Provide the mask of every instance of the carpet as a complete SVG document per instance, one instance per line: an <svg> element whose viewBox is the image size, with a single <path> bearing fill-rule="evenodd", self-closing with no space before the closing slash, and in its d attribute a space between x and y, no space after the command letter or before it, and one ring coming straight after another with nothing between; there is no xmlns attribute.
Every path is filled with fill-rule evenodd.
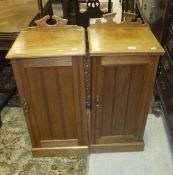
<svg viewBox="0 0 173 175"><path fill-rule="evenodd" d="M13 73L12 68L10 65L9 61L5 59L5 58L7 51L1 51L0 49L0 108L1 110L3 105L4 107L4 102L8 99L9 99L9 94L13 94L11 99L7 101L5 105L10 106L19 106L20 104L18 92L16 91L15 95L13 91L16 89L16 84Z"/></svg>
<svg viewBox="0 0 173 175"><path fill-rule="evenodd" d="M85 175L87 168L87 161L88 161L87 157L79 157L75 156L67 157L55 157L33 158L32 156L31 149L31 145L26 124L25 121L22 109L18 107L6 107L2 112L2 120L3 124L1 129L0 127L0 175Z"/></svg>

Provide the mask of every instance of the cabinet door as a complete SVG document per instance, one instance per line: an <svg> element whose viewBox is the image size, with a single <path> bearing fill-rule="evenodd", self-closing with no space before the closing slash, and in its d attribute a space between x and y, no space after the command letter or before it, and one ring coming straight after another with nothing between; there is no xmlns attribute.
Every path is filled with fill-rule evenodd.
<svg viewBox="0 0 173 175"><path fill-rule="evenodd" d="M87 145L86 124L84 90L83 66L83 62L82 58L74 57L76 58L66 57L60 58L39 59L17 60L12 60L13 68L19 91L20 91L21 100L24 105L28 105L28 111L24 110L30 134L33 147L36 148L43 147L74 146L83 145Z"/></svg>
<svg viewBox="0 0 173 175"><path fill-rule="evenodd" d="M147 116L152 93L154 81L156 73L158 58L154 56L151 57L147 56L121 56L117 57L104 57L100 58L96 57L93 58L93 100L92 102L93 106L91 124L92 131L91 132L91 139L92 144L105 144L123 142L129 142L142 141L143 134Z"/></svg>

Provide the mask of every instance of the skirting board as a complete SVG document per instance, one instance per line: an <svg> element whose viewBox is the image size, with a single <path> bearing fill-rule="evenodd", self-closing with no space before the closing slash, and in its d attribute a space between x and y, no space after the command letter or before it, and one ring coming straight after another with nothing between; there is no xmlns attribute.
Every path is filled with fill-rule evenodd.
<svg viewBox="0 0 173 175"><path fill-rule="evenodd" d="M40 157L57 156L81 156L88 155L89 153L89 151L88 146L72 146L70 147L49 147L45 148L47 147L41 148L32 148L32 153L33 157Z"/></svg>
<svg viewBox="0 0 173 175"><path fill-rule="evenodd" d="M142 151L144 150L144 142L142 141L140 142L135 142L121 143L105 144L91 144L89 150L90 148L90 152L92 153L111 152L127 152Z"/></svg>
<svg viewBox="0 0 173 175"><path fill-rule="evenodd" d="M103 144L91 144L89 148L87 147L89 146L80 146L62 147L56 147L32 148L32 151L33 157L59 156L81 156L88 155L90 151L90 153L94 153L113 152L126 152L143 151L144 149L144 142L142 141L140 142L135 142L121 143Z"/></svg>

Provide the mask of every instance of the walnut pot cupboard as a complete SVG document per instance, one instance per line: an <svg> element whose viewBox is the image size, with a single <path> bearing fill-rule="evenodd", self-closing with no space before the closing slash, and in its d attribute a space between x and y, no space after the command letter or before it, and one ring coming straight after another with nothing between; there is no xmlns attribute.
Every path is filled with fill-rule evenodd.
<svg viewBox="0 0 173 175"><path fill-rule="evenodd" d="M159 57L164 51L147 26L139 21L135 22L131 22L132 14L126 14L126 21L121 24L117 24L112 21L114 14L110 14L103 17L108 21L104 24L98 19L95 24L88 28L89 50L89 54L92 60L92 104L91 115L86 115L85 104L85 100L83 58L87 55L86 50L85 33L83 28L76 26L66 26L66 20L56 17L52 17L58 22L52 26L46 25L47 16L36 22L37 26L28 28L22 31L9 52L7 56L11 61L24 110L32 144L32 151L34 156L67 155L72 155L76 154L81 155L91 152L124 151L138 151L144 149L143 136L148 110L152 93Z"/></svg>
<svg viewBox="0 0 173 175"><path fill-rule="evenodd" d="M151 32L149 28L139 20L136 22L131 22L133 15L126 13L125 15L126 21L120 24L117 24L112 21L114 14L104 16L108 23L101 23L101 20L97 20L96 24L92 25L88 28L89 42L89 53L92 59L92 107L90 140L90 148L91 152L123 151L143 150L144 146L143 139L144 130L152 94L157 68L159 57L164 51Z"/></svg>
<svg viewBox="0 0 173 175"><path fill-rule="evenodd" d="M17 83L30 135L32 144L32 152L34 156L66 155L72 155L76 154L79 155L87 154L88 150L87 131L87 122L85 112L85 102L83 70L83 57L85 54L85 33L82 27L64 25L68 22L57 17L53 17L57 22L57 24L50 26L46 24L47 16L36 22L38 26L27 28L21 32L8 54L7 57L11 62Z"/></svg>

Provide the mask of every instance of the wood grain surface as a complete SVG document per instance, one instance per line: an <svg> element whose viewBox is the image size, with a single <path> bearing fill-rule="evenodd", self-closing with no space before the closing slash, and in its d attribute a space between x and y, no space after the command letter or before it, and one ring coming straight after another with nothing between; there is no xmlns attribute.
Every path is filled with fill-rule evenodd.
<svg viewBox="0 0 173 175"><path fill-rule="evenodd" d="M130 13L125 13L125 21L119 24L113 21L113 17L117 14L114 13L110 14L104 15L104 18L108 21L101 24L101 20L97 20L95 25L91 25L88 29L89 47L89 51L91 56L107 55L109 54L113 55L138 54L153 54L157 55L165 53L163 49L146 24L142 24L141 20L139 18L136 22L132 22L132 18L133 19L135 15Z"/></svg>
<svg viewBox="0 0 173 175"><path fill-rule="evenodd" d="M0 32L11 33L15 32L19 32L24 28L26 28L37 14L39 14L39 11L38 4L37 0L0 0ZM43 8L49 0L43 0Z"/></svg>
<svg viewBox="0 0 173 175"><path fill-rule="evenodd" d="M35 27L28 28L20 33L7 55L7 58L12 59L28 58L51 57L64 56L68 56L85 55L86 51L85 44L85 35L84 30L82 27L74 26L66 26L62 27L59 27L51 29L50 27L45 28Z"/></svg>

